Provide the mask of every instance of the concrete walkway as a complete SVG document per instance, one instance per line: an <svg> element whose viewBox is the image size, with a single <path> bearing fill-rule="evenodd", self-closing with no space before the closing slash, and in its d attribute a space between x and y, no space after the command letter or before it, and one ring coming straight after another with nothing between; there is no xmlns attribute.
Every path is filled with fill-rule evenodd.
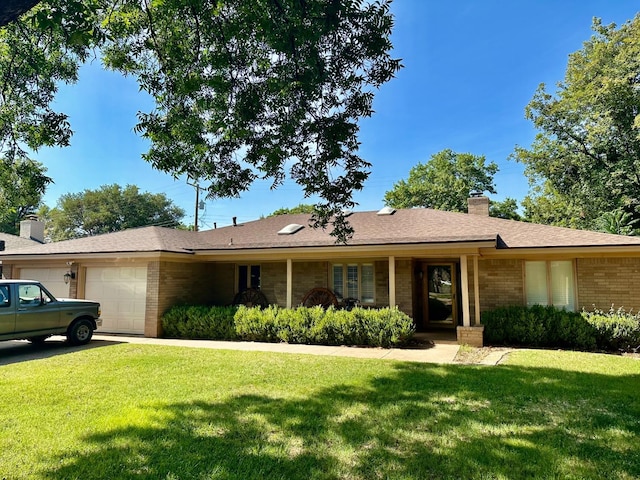
<svg viewBox="0 0 640 480"><path fill-rule="evenodd" d="M93 338L100 341L157 345L163 345L227 350L253 351L333 356L380 359L429 363L453 363L459 348L457 343L447 340L435 340L433 345L425 345L418 348L376 348L336 346L302 345L279 343L242 342L149 338L137 336L129 336L96 334Z"/></svg>

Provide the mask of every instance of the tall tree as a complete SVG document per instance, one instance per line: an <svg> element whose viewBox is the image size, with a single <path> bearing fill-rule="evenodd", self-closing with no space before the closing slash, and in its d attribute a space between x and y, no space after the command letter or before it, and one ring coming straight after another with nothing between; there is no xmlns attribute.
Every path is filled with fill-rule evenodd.
<svg viewBox="0 0 640 480"><path fill-rule="evenodd" d="M597 229L602 217L619 210L630 215L629 221L640 220L640 15L618 28L613 24L605 26L596 18L593 24L594 34L581 49L570 56L564 80L558 84L555 94L548 93L544 84L540 86L526 109L526 115L539 131L530 149L516 148L515 158L525 164L527 173L534 188L526 202L528 211L547 219L549 223Z"/></svg>
<svg viewBox="0 0 640 480"><path fill-rule="evenodd" d="M447 149L433 155L426 164L419 163L411 169L407 180L401 180L393 185L392 190L386 192L384 198L385 204L395 208L401 208L424 207L452 211L463 212L467 210L467 201L472 191L486 191L496 194L493 178L499 167L493 162L487 164L484 156L478 156L467 153L456 153L451 150Z"/></svg>
<svg viewBox="0 0 640 480"><path fill-rule="evenodd" d="M518 202L512 198L508 197L501 201L490 201L489 215L492 217L514 220L522 220L521 216L518 212Z"/></svg>
<svg viewBox="0 0 640 480"><path fill-rule="evenodd" d="M65 29L66 43L58 49L65 53L65 47L101 45L108 67L136 76L141 87L157 100L154 112L140 113L136 130L152 141L151 149L144 157L156 168L177 176L185 174L207 185L209 197L238 196L257 178L270 178L276 188L288 174L302 186L307 196L318 195L322 201L316 207L315 224L323 227L332 222L337 240L345 241L352 232L341 211L353 207L353 192L361 189L369 173L370 164L358 156L358 119L372 115L373 90L390 80L400 67L400 61L390 57L391 44L389 38L393 22L388 0L270 0L264 1L230 0L46 0L27 14L36 16L38 28ZM65 117L56 122L64 136L70 134ZM24 27L25 16L7 26Z"/></svg>
<svg viewBox="0 0 640 480"><path fill-rule="evenodd" d="M324 227L331 221L337 240L345 241L352 232L341 212L354 206L353 192L362 189L371 165L358 155L358 119L372 115L373 90L391 79L400 67L400 62L390 56L391 44L389 38L393 24L389 0L279 0L255 1L239 0L157 1L121 0L110 13L106 25L113 41L105 47L106 62L111 68L137 77L141 87L154 97L156 105L154 112L140 113L136 130L151 141L151 148L144 157L156 168L177 175L185 174L207 185L209 198L236 196L247 190L256 178L270 178L276 188L289 174L303 189L306 196L318 195L321 199L314 213L315 225Z"/></svg>
<svg viewBox="0 0 640 480"><path fill-rule="evenodd" d="M53 180L45 175L46 167L31 158L41 146L67 146L72 133L66 114L52 110L52 105L59 83L72 83L76 81L78 66L87 56L91 44L91 13L82 8L83 15L71 15L71 4L78 4L76 0L50 0L45 4L35 8L20 21L16 21L0 29L0 231L17 234L19 221L38 206L47 186ZM90 3L95 0L84 0Z"/></svg>
<svg viewBox="0 0 640 480"><path fill-rule="evenodd" d="M58 201L57 207L49 211L48 233L53 240L63 240L113 232L130 228L153 225L160 226L177 227L186 213L163 194L141 193L136 186L128 185L124 188L114 184L103 186L95 190L85 190L79 193L63 195Z"/></svg>
<svg viewBox="0 0 640 480"><path fill-rule="evenodd" d="M19 234L19 222L29 214L33 214L40 204L47 185L52 181L46 174L46 168L37 162L27 159L19 158L12 163L11 168L0 168L0 232L15 234Z"/></svg>

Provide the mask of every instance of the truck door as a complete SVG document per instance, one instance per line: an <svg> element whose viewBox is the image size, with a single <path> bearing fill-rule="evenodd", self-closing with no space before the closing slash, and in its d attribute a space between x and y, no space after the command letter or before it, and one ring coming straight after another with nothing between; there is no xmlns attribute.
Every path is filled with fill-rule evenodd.
<svg viewBox="0 0 640 480"><path fill-rule="evenodd" d="M15 308L11 302L10 291L10 285L0 285L0 335L14 332L15 326Z"/></svg>
<svg viewBox="0 0 640 480"><path fill-rule="evenodd" d="M16 333L23 332L30 332L37 333L41 331L53 330L60 327L60 308L58 302L52 301L49 295L37 284L22 284L18 286L18 302L15 326Z"/></svg>

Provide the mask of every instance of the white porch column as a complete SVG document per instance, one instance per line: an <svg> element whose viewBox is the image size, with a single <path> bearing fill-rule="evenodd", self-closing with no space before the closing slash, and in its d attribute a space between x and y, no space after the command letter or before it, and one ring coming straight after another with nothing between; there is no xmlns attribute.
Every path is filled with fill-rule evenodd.
<svg viewBox="0 0 640 480"><path fill-rule="evenodd" d="M470 310L469 295L468 274L467 255L460 255L461 279L462 306L463 322L463 326L468 327L470 326Z"/></svg>
<svg viewBox="0 0 640 480"><path fill-rule="evenodd" d="M474 323L476 326L480 326L480 306L479 283L478 256L474 255L473 259L474 279L474 310L475 314Z"/></svg>
<svg viewBox="0 0 640 480"><path fill-rule="evenodd" d="M292 308L292 289L293 281L292 276L293 278L292 269L292 259L288 258L287 261L287 267L286 290L286 308Z"/></svg>
<svg viewBox="0 0 640 480"><path fill-rule="evenodd" d="M397 305L396 300L396 285L395 262L395 256L390 256L388 260L389 264L389 306L394 307Z"/></svg>

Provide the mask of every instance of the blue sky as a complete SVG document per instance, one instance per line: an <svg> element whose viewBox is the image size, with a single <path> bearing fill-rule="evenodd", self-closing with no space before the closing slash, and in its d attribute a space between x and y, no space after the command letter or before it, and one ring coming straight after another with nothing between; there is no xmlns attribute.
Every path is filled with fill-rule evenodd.
<svg viewBox="0 0 640 480"><path fill-rule="evenodd" d="M530 123L524 119L524 109L540 82L551 88L564 77L568 55L580 48L591 35L591 19L597 15L606 24L614 22L619 25L632 18L638 10L638 2L627 0L395 0L392 7L396 22L393 36L394 56L402 58L404 67L397 77L379 90L374 103L375 115L361 122L361 155L373 164L372 173L363 191L356 194L357 210L378 210L383 204L384 193L397 181L407 177L410 169L445 148L484 156L499 165L500 170L496 177L497 201L509 196L521 200L529 190L522 166L507 159L517 145L528 147L536 134ZM48 188L44 201L52 208L61 195L99 187L106 184L135 185L148 192L164 193L187 212L184 223L193 224L196 192L181 179L175 180L168 174L153 170L141 157L149 145L133 132L137 111L150 111L152 103L138 88L134 79L103 71L97 61L82 68L79 82L72 86L61 86L55 107L69 115L74 135L71 146L63 149L42 149L33 156L46 166L55 183ZM309 202L295 183L288 182L277 190L271 191L268 182L260 182L239 199L206 200L204 209L199 212L201 230L230 224L234 215L242 222L256 219L277 209Z"/></svg>

